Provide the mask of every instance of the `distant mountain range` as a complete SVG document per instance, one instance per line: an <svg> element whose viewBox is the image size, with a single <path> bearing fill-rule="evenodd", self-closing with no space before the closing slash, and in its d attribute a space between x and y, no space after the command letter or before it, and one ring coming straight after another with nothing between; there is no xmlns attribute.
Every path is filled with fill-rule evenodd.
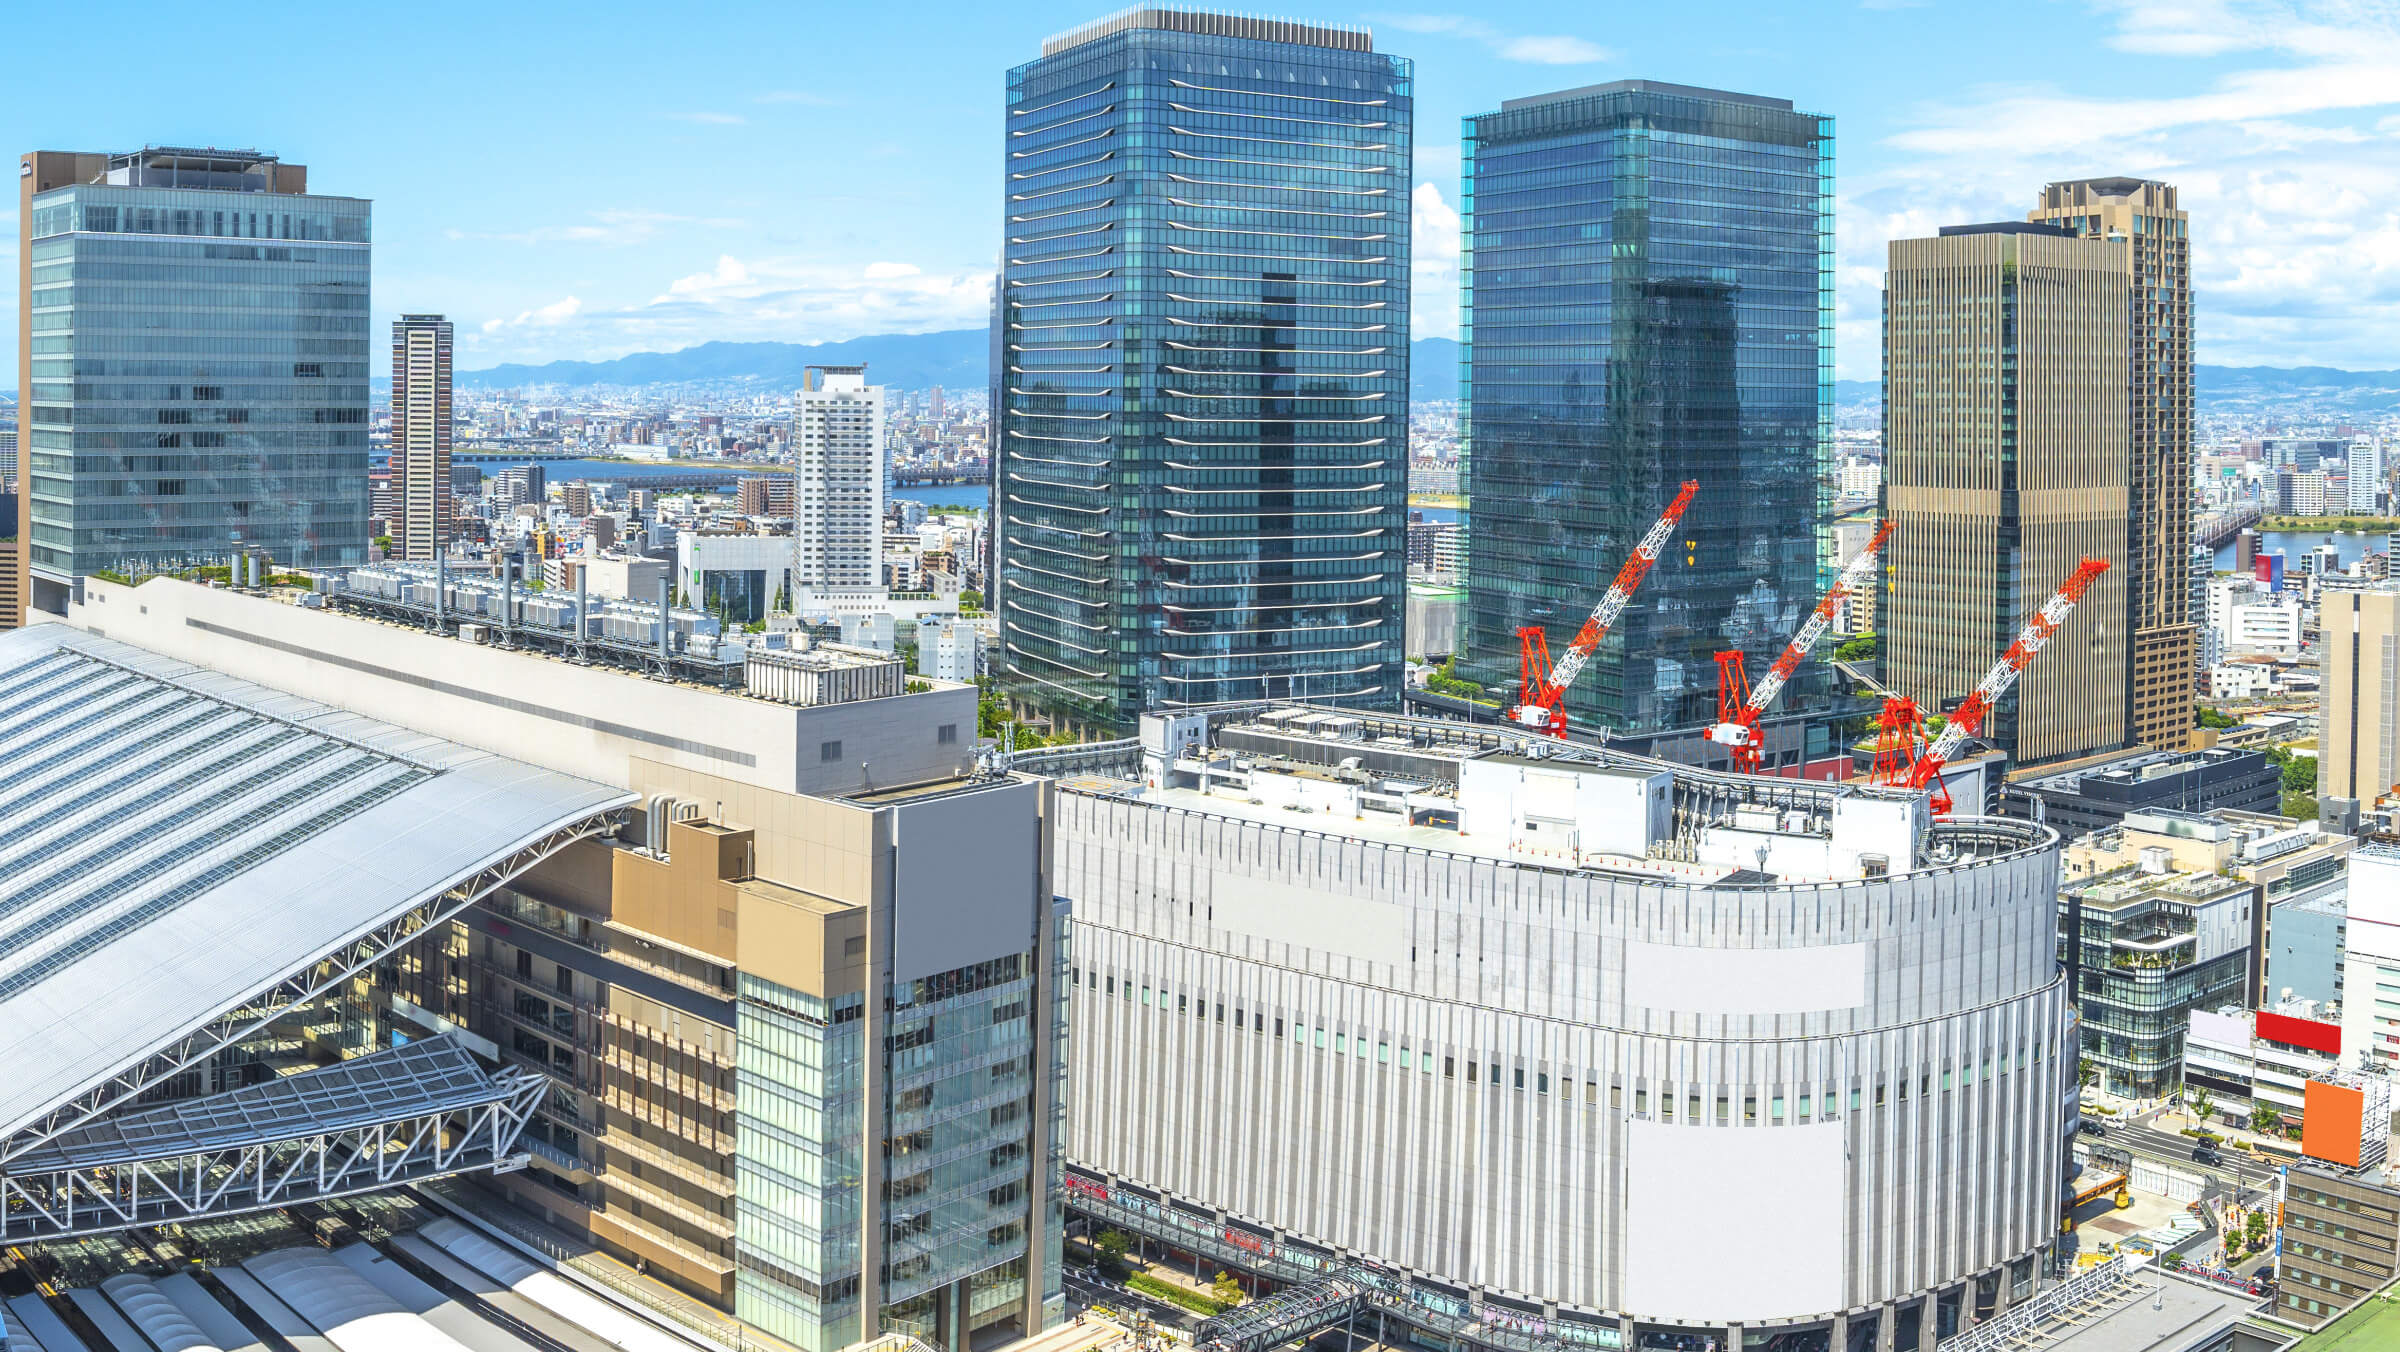
<svg viewBox="0 0 2400 1352"><path fill-rule="evenodd" d="M2352 371L2321 367L2218 366L2197 364L2194 369L2196 403L2204 408L2229 412L2248 407L2289 406L2295 413L2360 413L2400 409L2400 370ZM1850 409L1875 407L1881 401L1881 385L1875 381L1839 380L1834 388L1837 407Z"/></svg>
<svg viewBox="0 0 2400 1352"><path fill-rule="evenodd" d="M538 365L514 364L457 373L459 385L491 389L539 385L577 386L724 383L797 386L808 365L866 363L875 382L904 389L982 387L988 379L989 339L982 328L920 334L870 336L835 343L713 342L671 352L632 354L604 362L562 361ZM2320 367L2236 367L2203 365L2194 369L2199 403L2224 407L2302 402L2333 412L2400 409L2400 371L2349 371ZM1460 344L1448 338L1423 338L1411 344L1411 398L1420 401L1457 399ZM1835 402L1842 407L1873 406L1881 397L1879 381L1837 380Z"/></svg>
<svg viewBox="0 0 2400 1352"><path fill-rule="evenodd" d="M771 386L799 385L805 366L866 363L874 382L908 390L940 385L952 388L980 388L988 381L989 341L985 330L969 329L914 335L873 336L833 343L713 342L671 352L633 354L607 361L560 361L537 365L511 364L456 374L456 382L465 388L504 389L531 385L618 386L694 383L752 383ZM1428 338L1412 343L1412 400L1456 399L1459 343L1445 338Z"/></svg>
<svg viewBox="0 0 2400 1352"><path fill-rule="evenodd" d="M537 385L585 386L702 383L746 383L798 387L806 366L866 364L875 383L908 389L923 389L937 384L953 388L980 388L989 376L989 335L982 329L910 335L882 335L821 344L766 342L712 342L670 352L637 353L602 362L560 361L537 365L511 364L455 374L457 385L490 389Z"/></svg>

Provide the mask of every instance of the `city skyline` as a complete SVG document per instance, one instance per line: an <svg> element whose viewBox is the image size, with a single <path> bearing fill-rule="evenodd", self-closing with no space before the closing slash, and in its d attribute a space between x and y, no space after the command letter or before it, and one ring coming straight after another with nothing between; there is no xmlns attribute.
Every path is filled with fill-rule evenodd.
<svg viewBox="0 0 2400 1352"><path fill-rule="evenodd" d="M377 329L407 311L442 310L458 319L460 368L679 348L713 338L809 341L971 327L985 314L997 229L991 180L1002 53L1024 52L1103 9L946 10L938 48L886 37L852 42L845 63L800 62L810 29L734 5L662 34L606 21L551 34L533 17L456 50L420 51L431 38L346 15L318 36L329 52L369 46L391 58L365 70L322 61L225 114L138 87L96 109L79 106L66 74L35 70L10 91L26 141L125 150L150 142L241 144L343 169L346 190L379 203ZM1562 5L1489 6L1474 21L1436 13L1294 3L1292 18L1370 23L1382 48L1418 62L1425 128L1416 152L1418 334L1445 337L1456 329L1457 117L1513 98L1625 77L1769 91L1837 118L1838 376L1875 376L1875 293L1884 243L1947 222L2018 214L2020 184L2100 173L2172 178L2206 227L2193 236L2198 303L2210 316L2196 358L2216 364L2390 366L2391 331L2378 312L2400 231L2374 204L2400 169L2383 109L2400 98L2400 23L2385 6L2222 4L2183 9L2118 4L2060 7L2032 27L1995 12L1875 0L1877 7L1716 4L1613 16L1604 32ZM383 69L433 81L438 113L390 127L374 112ZM758 174L766 157L788 164L793 142L845 146L843 172ZM669 199L641 167L661 155L692 166ZM680 75L734 49L748 61L703 83ZM161 12L144 20L169 35L186 20Z"/></svg>

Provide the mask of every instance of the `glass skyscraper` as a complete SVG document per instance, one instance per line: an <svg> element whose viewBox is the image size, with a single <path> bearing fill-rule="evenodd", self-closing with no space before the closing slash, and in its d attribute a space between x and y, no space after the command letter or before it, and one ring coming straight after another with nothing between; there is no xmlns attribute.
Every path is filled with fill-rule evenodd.
<svg viewBox="0 0 2400 1352"><path fill-rule="evenodd" d="M261 549L283 566L334 567L363 564L367 547L370 203L307 193L305 168L252 152L153 148L126 155L36 152L24 158L28 208L22 219L32 282L23 313L29 384L24 400L33 574L54 589L86 574L136 574L220 562L237 549Z"/></svg>
<svg viewBox="0 0 2400 1352"><path fill-rule="evenodd" d="M1399 694L1404 610L1412 75L1409 61L1375 52L1365 30L1141 8L1060 36L1008 77L1003 268L995 314L999 401L995 486L1000 678L1011 697L1081 729L1127 730L1142 709L1274 696L1383 704Z"/></svg>
<svg viewBox="0 0 2400 1352"><path fill-rule="evenodd" d="M1630 550L1687 477L1701 486L1674 540L1566 702L1574 725L1648 737L1714 721L1718 650L1742 649L1753 677L1763 671L1818 598L1838 561L1823 543L1830 479L1820 464L1830 416L1832 293L1832 122L1773 99L1631 80L1522 99L1466 120L1463 206L1470 589L1462 646L1472 678L1500 690L1516 687L1520 627L1541 624L1555 653L1574 635ZM1822 679L1804 667L1770 716L1769 768L1830 752L1830 729L1811 732L1806 746L1789 716L1826 709Z"/></svg>

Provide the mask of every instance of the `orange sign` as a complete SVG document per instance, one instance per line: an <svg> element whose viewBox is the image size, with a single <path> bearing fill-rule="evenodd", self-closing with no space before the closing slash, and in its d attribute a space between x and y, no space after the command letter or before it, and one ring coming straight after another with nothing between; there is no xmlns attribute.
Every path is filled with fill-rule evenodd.
<svg viewBox="0 0 2400 1352"><path fill-rule="evenodd" d="M2364 1095L2362 1090L2310 1080L2305 1084L2302 1153L2309 1157L2354 1168L2360 1164L2364 1117Z"/></svg>

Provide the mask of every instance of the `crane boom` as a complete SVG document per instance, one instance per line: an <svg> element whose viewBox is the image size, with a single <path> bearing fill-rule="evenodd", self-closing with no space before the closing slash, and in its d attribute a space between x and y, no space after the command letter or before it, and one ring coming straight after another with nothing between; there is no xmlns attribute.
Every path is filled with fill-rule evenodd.
<svg viewBox="0 0 2400 1352"><path fill-rule="evenodd" d="M2022 629L1979 684L1952 715L1940 736L1911 766L1904 786L1913 789L1924 788L1977 730L2035 655L2045 646L2096 579L2110 567L2109 561L2087 557Z"/></svg>
<svg viewBox="0 0 2400 1352"><path fill-rule="evenodd" d="M1547 655L1546 637L1540 625L1519 630L1523 650L1521 703L1508 713L1512 721L1562 735L1566 724L1562 703L1577 674L1596 650L1656 560L1697 491L1697 481L1683 481L1677 495L1634 548L1607 591L1554 667L1536 657Z"/></svg>
<svg viewBox="0 0 2400 1352"><path fill-rule="evenodd" d="M1754 770L1759 760L1757 725L1761 717L1827 629L1845 596L1869 584L1878 556L1894 527L1889 520L1881 522L1865 548L1852 558L1765 675L1749 692L1736 714L1708 729L1708 739L1734 748L1734 760L1745 771Z"/></svg>

